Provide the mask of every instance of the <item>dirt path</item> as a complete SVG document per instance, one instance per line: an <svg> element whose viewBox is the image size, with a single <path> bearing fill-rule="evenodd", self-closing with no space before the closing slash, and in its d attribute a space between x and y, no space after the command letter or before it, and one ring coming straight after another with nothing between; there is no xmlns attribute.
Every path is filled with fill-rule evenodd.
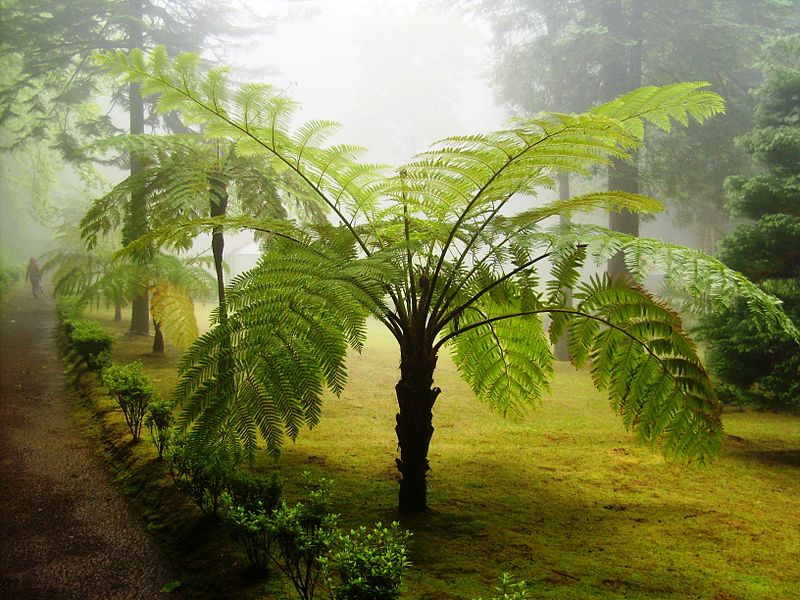
<svg viewBox="0 0 800 600"><path fill-rule="evenodd" d="M142 599L167 597L158 590L173 578L161 554L106 475L94 450L72 421L65 394L62 367L54 344L55 312L51 299L31 299L29 287L13 291L0 317L0 598L17 600L38 599Z"/></svg>

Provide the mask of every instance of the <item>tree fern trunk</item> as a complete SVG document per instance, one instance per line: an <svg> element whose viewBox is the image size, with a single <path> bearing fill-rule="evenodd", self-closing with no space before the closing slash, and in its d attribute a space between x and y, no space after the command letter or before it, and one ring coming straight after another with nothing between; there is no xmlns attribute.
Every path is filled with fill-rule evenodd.
<svg viewBox="0 0 800 600"><path fill-rule="evenodd" d="M426 476L429 466L427 457L430 441L434 431L432 424L432 408L441 389L432 387L437 358L430 348L417 348L412 344L404 343L401 349L401 378L396 387L396 393L399 409L396 419L396 431L401 455L396 461L397 467L401 474L399 497L399 513L404 514L414 514L427 510L427 491Z"/></svg>
<svg viewBox="0 0 800 600"><path fill-rule="evenodd" d="M569 331L565 330L556 342L554 346L554 355L556 360L561 361L568 361L570 357L569 354ZM561 171L558 175L558 183L559 199L565 201L570 198L570 178L567 172ZM566 299L565 306L572 307L573 303L573 289L565 286L562 290ZM565 228L569 225L570 220L568 216L562 215L560 219L561 226Z"/></svg>
<svg viewBox="0 0 800 600"><path fill-rule="evenodd" d="M154 338L152 350L152 354L164 354L165 350L165 344L163 334L160 325L155 320L153 321L154 327Z"/></svg>
<svg viewBox="0 0 800 600"><path fill-rule="evenodd" d="M212 250L217 284L218 302L220 321L224 323L227 317L227 309L225 295L224 266L224 235L222 227L215 227L212 232ZM226 215L228 201L227 182L217 179L212 181L212 200L210 206L210 214L213 218Z"/></svg>

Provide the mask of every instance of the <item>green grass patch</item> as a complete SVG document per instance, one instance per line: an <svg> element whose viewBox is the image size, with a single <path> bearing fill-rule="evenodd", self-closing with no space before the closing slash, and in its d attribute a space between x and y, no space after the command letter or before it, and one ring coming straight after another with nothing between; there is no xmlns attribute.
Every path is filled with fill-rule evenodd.
<svg viewBox="0 0 800 600"><path fill-rule="evenodd" d="M402 598L431 600L487 597L503 570L534 583L533 598L602 599L704 598L718 600L787 600L798 597L800 574L796 551L800 546L800 417L732 410L724 418L728 437L724 452L708 469L669 465L656 453L637 445L594 388L587 374L559 364L548 398L522 418L508 420L477 403L447 356L441 356L435 384L443 388L434 410L434 436L431 444L429 486L430 513L401 521L415 533L410 547L412 564ZM349 384L340 398L328 398L320 425L286 446L279 467L290 479L287 492L291 497L293 475L306 470L335 479L335 506L346 526L396 519L397 488L394 386L398 377L399 356L391 336L373 326L364 353L349 358ZM149 355L150 339L121 337L126 325L103 322L121 335L115 348L115 361L142 360L160 392L166 396L174 383L178 353L168 349L166 357ZM272 471L275 462L264 456L256 468ZM125 434L120 414L120 437Z"/></svg>

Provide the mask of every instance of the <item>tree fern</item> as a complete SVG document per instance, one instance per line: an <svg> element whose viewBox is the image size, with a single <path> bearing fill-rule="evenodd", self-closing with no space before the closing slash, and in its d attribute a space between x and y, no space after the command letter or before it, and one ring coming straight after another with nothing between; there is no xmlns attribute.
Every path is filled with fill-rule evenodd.
<svg viewBox="0 0 800 600"><path fill-rule="evenodd" d="M338 226L308 230L271 227L270 249L255 269L234 281L229 289L231 317L200 338L184 358L178 395L184 406L184 423L200 443L234 439L252 455L259 434L273 453L278 451L284 435L294 438L302 426L317 423L324 388L338 393L345 383L345 349L360 347L365 316L372 314L393 333L401 349L400 379L396 387L401 511L415 512L426 508L427 453L433 432L432 411L441 391L433 385L438 353L446 345L453 353L457 366L478 397L502 411L519 411L540 397L552 375L549 337L570 329L570 355L576 365L588 364L596 386L608 393L612 406L638 438L661 448L667 456L706 462L721 443L720 408L712 387L676 312L631 279L596 278L579 287L574 308L567 305L561 289L575 285L587 260L623 250L637 278L654 269L664 272L668 283L688 282L690 291L711 290L694 299L723 305L736 293L744 293L769 327L786 323L776 301L705 255L651 240L636 240L595 227L547 227L548 217L598 209L650 212L661 208L655 200L614 191L544 203L533 200L540 190L553 189L558 173L579 174L626 157L640 144L646 124L668 130L676 124L703 120L723 110L722 100L699 83L643 88L581 115L552 113L516 121L503 131L443 139L389 176L378 166L358 163L359 148L325 144L335 125L323 120L292 126L297 104L267 86L247 84L230 91L223 71L200 72L196 57L182 57L170 63L162 49L148 57L139 53L106 55L101 61L113 71L141 83L146 93L159 94L162 110L179 110L211 139L233 143L238 153L263 157L290 182L315 194ZM512 215L512 197L529 204ZM541 318L551 315L549 333Z"/></svg>

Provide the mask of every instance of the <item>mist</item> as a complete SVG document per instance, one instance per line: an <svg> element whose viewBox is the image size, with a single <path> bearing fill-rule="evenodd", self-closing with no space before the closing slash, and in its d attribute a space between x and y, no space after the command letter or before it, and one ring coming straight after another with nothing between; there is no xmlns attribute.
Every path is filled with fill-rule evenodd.
<svg viewBox="0 0 800 600"><path fill-rule="evenodd" d="M369 152L367 159L397 167L436 140L449 135L481 132L500 128L508 113L497 105L487 76L492 64L491 33L487 23L442 7L435 3L409 0L323 0L319 2L300 2L309 9L276 24L272 33L257 37L257 43L230 54L231 59L242 66L242 72L274 85L302 104L298 119L332 119L342 124L341 140L365 146Z"/></svg>

